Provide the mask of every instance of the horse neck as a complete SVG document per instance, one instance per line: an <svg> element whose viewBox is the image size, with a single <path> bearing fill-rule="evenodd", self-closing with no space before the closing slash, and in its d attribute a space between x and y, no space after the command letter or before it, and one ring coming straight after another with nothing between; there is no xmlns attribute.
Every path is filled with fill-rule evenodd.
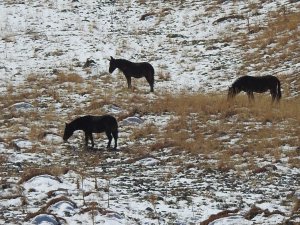
<svg viewBox="0 0 300 225"><path fill-rule="evenodd" d="M117 66L117 68L118 68L123 71L126 67L128 67L129 64L131 64L131 62L127 60L123 59L118 59L116 60L117 64L116 62Z"/></svg>
<svg viewBox="0 0 300 225"><path fill-rule="evenodd" d="M82 130L82 128L83 128L81 124L82 124L81 120L83 119L80 118L78 118L76 119L70 123L70 128L72 129L72 133L73 132L77 130Z"/></svg>
<svg viewBox="0 0 300 225"><path fill-rule="evenodd" d="M235 82L232 86L233 94L235 95L239 93L241 91L243 84L240 83L242 82Z"/></svg>

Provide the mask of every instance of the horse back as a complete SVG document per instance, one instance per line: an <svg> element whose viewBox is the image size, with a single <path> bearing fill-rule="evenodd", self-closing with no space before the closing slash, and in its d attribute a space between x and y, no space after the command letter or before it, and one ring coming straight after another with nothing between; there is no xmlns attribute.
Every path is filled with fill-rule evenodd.
<svg viewBox="0 0 300 225"><path fill-rule="evenodd" d="M117 131L118 130L118 126L117 121L114 117L110 115L96 116L86 115L88 116L85 116L81 117L80 125L82 130L86 132L96 133Z"/></svg>
<svg viewBox="0 0 300 225"><path fill-rule="evenodd" d="M146 70L151 74L154 74L154 69L152 65L150 63L146 62L139 63L141 64L141 68L142 67Z"/></svg>
<svg viewBox="0 0 300 225"><path fill-rule="evenodd" d="M139 63L132 63L132 65L129 69L128 67L128 74L136 78L142 77L146 75L147 76L154 76L154 69L152 65L150 63L146 62L141 62Z"/></svg>
<svg viewBox="0 0 300 225"><path fill-rule="evenodd" d="M110 115L105 115L101 116L95 116L92 118L94 126L94 132L98 132L111 131L109 132L117 130L118 128L117 120L112 116Z"/></svg>
<svg viewBox="0 0 300 225"><path fill-rule="evenodd" d="M278 83L280 83L278 79L274 76L270 75L266 75L266 76L255 77L249 76L245 76L238 78L234 84L234 85L244 91L263 92L277 87Z"/></svg>
<svg viewBox="0 0 300 225"><path fill-rule="evenodd" d="M278 78L274 76L270 75L266 75L266 76L257 77L257 80L256 85L262 89L267 90L276 89L279 84L280 86L280 82Z"/></svg>

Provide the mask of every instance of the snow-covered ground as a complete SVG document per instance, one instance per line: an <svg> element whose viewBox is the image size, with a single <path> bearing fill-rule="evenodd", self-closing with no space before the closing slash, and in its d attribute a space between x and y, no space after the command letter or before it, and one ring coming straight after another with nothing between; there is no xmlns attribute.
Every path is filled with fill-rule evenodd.
<svg viewBox="0 0 300 225"><path fill-rule="evenodd" d="M19 81L31 73L40 75L51 74L54 69L73 70L85 77L87 73L80 68L87 58L91 58L97 62L97 67L92 71L95 76L108 72L108 57L113 56L134 61L148 61L154 65L157 74L166 74L170 75L170 81L157 83L157 88L164 88L198 90L220 89L228 85L232 78L236 78L235 69L240 63L239 51L235 46L223 43L222 39L226 34L227 30L232 29L232 22L213 24L216 19L226 15L233 10L239 13L244 4L237 4L227 3L219 10L210 14L205 12L210 5L207 1L199 2L195 1L171 2L150 1L145 4L140 4L136 1L125 2L87 0L83 2L54 0L55 1L22 1L9 4L4 2L0 10L1 32L1 79L2 83ZM155 13L141 21L140 17L148 13ZM245 26L245 21L237 21L235 25Z"/></svg>
<svg viewBox="0 0 300 225"><path fill-rule="evenodd" d="M228 41L236 31L247 32L247 19L240 17L217 22L221 18L236 15L248 17L251 24L266 24L268 13L284 6L299 11L299 3L290 1L201 1L193 0L177 1L51 0L26 1L14 0L0 1L0 88L3 101L1 105L0 150L1 155L0 224L71 224L204 224L211 215L218 214L217 218L211 220L211 224L245 225L252 224L277 224L300 223L299 210L292 214L294 203L300 200L299 166L290 166L287 154L278 160L270 156L268 160L254 159L260 168L246 169L252 154L246 151L238 160L241 170L213 170L202 165L216 163L215 159L179 153L167 147L147 154L137 154L159 141L154 138L139 140L139 146L130 136L131 130L153 124L162 129L173 119L174 115L147 115L142 118L135 115L122 120L119 144L121 151L85 151L80 143L82 133L74 135L69 144L63 144L61 136L63 125L57 117L74 118L77 109L89 106L92 111L97 92L89 93L88 88L94 79L101 93L126 87L125 77L119 73L108 74L108 60L110 56L136 61L148 61L154 66L156 73L155 94L148 94L152 102L165 92L177 93L181 90L187 93L198 92L224 92L230 83L239 76L238 69L243 65L242 50L235 41ZM78 75L84 79L75 87L83 93L64 95L72 85L50 84L45 81L55 81L58 72ZM242 135L239 131L219 135L217 139L233 149ZM131 102L127 100L129 107L124 109L109 103L102 107L105 112L118 116L128 112ZM282 140L281 152L295 152L295 158L299 160L299 145ZM245 121L243 127L267 128L270 122ZM148 93L147 82L133 80L133 86ZM89 68L82 68L88 57L97 63ZM96 139L99 149L105 148L103 135ZM6 102L14 95L18 96L15 104L8 106ZM300 129L292 131L290 139L297 139ZM37 138L35 134L45 127L50 129ZM249 9L256 4L259 13L255 14ZM128 93L122 94L131 100L135 94ZM50 90L54 93L51 97L42 96ZM34 84L41 80L45 82L44 86ZM299 64L289 70L299 71ZM206 126L206 121L199 121L200 126ZM55 98L62 98L64 102L55 102ZM209 123L218 123L218 119L212 119ZM143 105L135 100L132 104ZM45 119L51 121L45 126ZM276 129L286 124L282 122ZM24 178L28 172L29 180ZM37 121L30 121L33 116ZM233 124L239 121L229 121ZM39 170L34 169L38 164Z"/></svg>

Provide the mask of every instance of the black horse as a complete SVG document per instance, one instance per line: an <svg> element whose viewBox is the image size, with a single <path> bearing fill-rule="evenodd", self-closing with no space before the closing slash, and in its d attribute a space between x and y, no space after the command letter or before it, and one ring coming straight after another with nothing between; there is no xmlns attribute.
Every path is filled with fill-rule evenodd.
<svg viewBox="0 0 300 225"><path fill-rule="evenodd" d="M270 75L266 75L266 76L255 77L249 76L243 76L239 78L235 81L234 82L228 90L228 99L231 99L235 97L239 92L243 91L247 93L249 101L254 100L254 97L253 92L261 93L265 92L269 90L271 94L273 103L276 98L277 102L280 100L281 96L281 85L279 79L274 76Z"/></svg>
<svg viewBox="0 0 300 225"><path fill-rule="evenodd" d="M92 149L94 146L93 136L92 133L98 133L105 132L107 137L109 140L107 147L108 148L110 148L110 145L113 137L115 142L114 149L116 150L117 146L118 132L118 126L117 121L114 117L109 115L98 116L94 116L86 115L88 116L79 117L69 123L66 123L63 138L64 141L66 141L73 135L74 131L79 130L83 130L85 134L85 145L88 146L88 142L90 138L92 145Z"/></svg>
<svg viewBox="0 0 300 225"><path fill-rule="evenodd" d="M124 59L114 59L112 56L110 60L109 71L111 73L117 68L121 70L125 76L127 80L128 86L128 88L131 88L131 77L138 78L140 78L145 77L150 86L150 91L153 92L154 90L154 69L152 65L150 63L146 62L134 63Z"/></svg>

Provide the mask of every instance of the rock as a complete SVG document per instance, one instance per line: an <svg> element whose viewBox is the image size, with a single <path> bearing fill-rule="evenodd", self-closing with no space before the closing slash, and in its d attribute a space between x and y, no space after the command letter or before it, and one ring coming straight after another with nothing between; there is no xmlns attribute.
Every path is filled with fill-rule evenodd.
<svg viewBox="0 0 300 225"><path fill-rule="evenodd" d="M143 119L137 116L132 116L134 117L129 117L127 118L122 121L122 125L128 126L129 125L138 125L143 123L144 121Z"/></svg>
<svg viewBox="0 0 300 225"><path fill-rule="evenodd" d="M50 143L54 143L56 144L63 143L63 141L62 137L54 133L48 132L43 132L43 133L39 135L39 138L44 140L45 142Z"/></svg>
<svg viewBox="0 0 300 225"><path fill-rule="evenodd" d="M123 111L122 108L119 107L119 106L112 104L108 105L104 105L103 108L107 113L116 114L121 113Z"/></svg>
<svg viewBox="0 0 300 225"><path fill-rule="evenodd" d="M75 210L77 207L75 203L69 200L66 201L62 200L63 201L59 201L49 207L49 210L53 213L54 213L59 216L62 217L66 216L69 217L75 214Z"/></svg>
<svg viewBox="0 0 300 225"><path fill-rule="evenodd" d="M148 207L144 210L151 212L155 211L150 207Z"/></svg>
<svg viewBox="0 0 300 225"><path fill-rule="evenodd" d="M92 66L95 65L96 65L96 63L93 59L87 58L87 59L84 65L83 64L83 68L87 68Z"/></svg>
<svg viewBox="0 0 300 225"><path fill-rule="evenodd" d="M33 146L32 142L28 140L18 139L17 140L13 140L12 142L12 146L18 151L20 151L22 149L29 149Z"/></svg>
<svg viewBox="0 0 300 225"><path fill-rule="evenodd" d="M24 102L19 102L21 103L16 103L10 106L9 109L13 111L29 111L35 108L34 107L32 104Z"/></svg>
<svg viewBox="0 0 300 225"><path fill-rule="evenodd" d="M134 165L138 165L149 166L154 166L158 164L159 164L160 161L158 159L152 158L145 158L143 159L142 159L138 161L135 162Z"/></svg>
<svg viewBox="0 0 300 225"><path fill-rule="evenodd" d="M43 224L54 225L58 225L61 223L52 215L45 214L41 214L37 216L32 219L31 223L34 224Z"/></svg>
<svg viewBox="0 0 300 225"><path fill-rule="evenodd" d="M143 14L140 19L141 20L143 21L148 19L148 18L152 17L156 15L156 13L152 12L144 14Z"/></svg>

